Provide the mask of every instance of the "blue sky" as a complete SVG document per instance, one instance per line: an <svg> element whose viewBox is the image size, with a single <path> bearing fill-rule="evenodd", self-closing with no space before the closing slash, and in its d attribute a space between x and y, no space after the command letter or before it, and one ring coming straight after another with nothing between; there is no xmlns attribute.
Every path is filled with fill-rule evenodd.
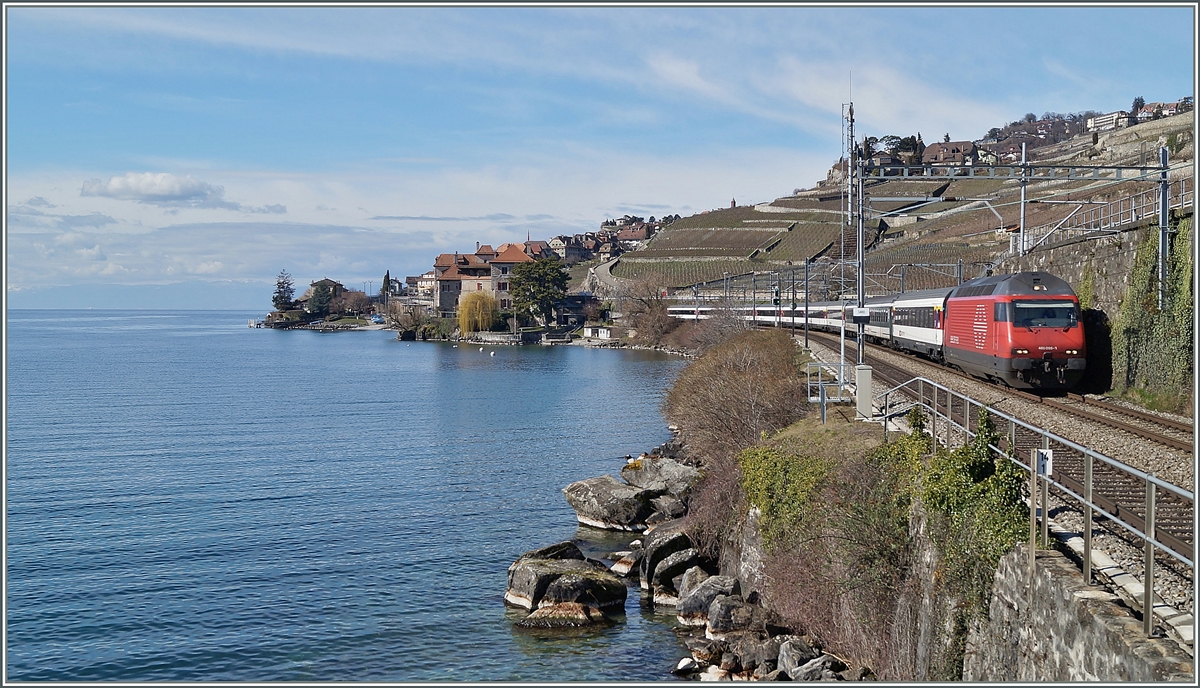
<svg viewBox="0 0 1200 688"><path fill-rule="evenodd" d="M1125 110L1135 96L1168 101L1194 93L1195 19L1192 7L911 7L610 8L6 7L6 291L9 307L154 307L267 309L275 274L285 267L301 285L325 277L376 290L386 269L395 277L427 271L437 253L590 230L609 217L692 213L729 204L772 200L820 180L838 156L842 106L853 95L860 134L974 139L1027 113Z"/></svg>

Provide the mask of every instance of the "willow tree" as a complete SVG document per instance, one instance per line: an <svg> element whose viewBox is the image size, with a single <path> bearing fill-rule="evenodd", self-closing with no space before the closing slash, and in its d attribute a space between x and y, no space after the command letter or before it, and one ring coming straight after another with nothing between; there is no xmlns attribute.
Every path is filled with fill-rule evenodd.
<svg viewBox="0 0 1200 688"><path fill-rule="evenodd" d="M475 291L467 294L459 302L458 314L459 328L463 334L488 330L492 327L498 312L498 302L490 293L483 291Z"/></svg>

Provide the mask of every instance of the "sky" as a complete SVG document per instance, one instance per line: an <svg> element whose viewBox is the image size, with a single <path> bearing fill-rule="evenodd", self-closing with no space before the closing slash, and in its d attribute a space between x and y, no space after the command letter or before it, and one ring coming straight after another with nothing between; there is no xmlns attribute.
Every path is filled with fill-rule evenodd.
<svg viewBox="0 0 1200 688"><path fill-rule="evenodd" d="M395 277L424 273L439 253L586 231L622 214L664 216L771 200L814 185L840 157L843 105L853 100L859 136L922 135L925 141L980 139L989 130L1033 113L1128 110L1132 100L1171 101L1194 93L1196 19L1193 6L1049 6L477 7L129 7L5 5L5 296L7 308L152 308L269 310L276 274L285 269L301 289L326 276L355 289L379 290L385 270Z"/></svg>

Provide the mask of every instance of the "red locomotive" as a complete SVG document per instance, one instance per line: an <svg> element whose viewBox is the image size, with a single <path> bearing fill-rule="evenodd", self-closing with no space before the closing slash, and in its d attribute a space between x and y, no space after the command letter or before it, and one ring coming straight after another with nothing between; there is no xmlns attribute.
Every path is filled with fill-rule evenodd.
<svg viewBox="0 0 1200 688"><path fill-rule="evenodd" d="M943 357L947 363L974 375L1003 382L1014 387L1049 389L1073 387L1082 377L1085 367L1085 344L1078 299L1068 283L1045 272L1025 272L980 278L968 281L950 291L945 301Z"/></svg>

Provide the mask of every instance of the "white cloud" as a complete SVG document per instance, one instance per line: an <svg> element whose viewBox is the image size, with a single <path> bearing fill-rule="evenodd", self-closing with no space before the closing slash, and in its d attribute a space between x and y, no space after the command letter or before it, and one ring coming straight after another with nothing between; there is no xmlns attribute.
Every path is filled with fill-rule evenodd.
<svg viewBox="0 0 1200 688"><path fill-rule="evenodd" d="M95 261L104 261L108 259L102 251L99 245L96 245L90 248L84 248L78 249L74 252L86 260Z"/></svg>
<svg viewBox="0 0 1200 688"><path fill-rule="evenodd" d="M121 177L111 177L106 181L95 179L85 181L81 189L80 196L97 196L164 206L218 207L236 209L239 205L223 201L224 188L185 176L181 177L168 173L140 173L130 172Z"/></svg>

